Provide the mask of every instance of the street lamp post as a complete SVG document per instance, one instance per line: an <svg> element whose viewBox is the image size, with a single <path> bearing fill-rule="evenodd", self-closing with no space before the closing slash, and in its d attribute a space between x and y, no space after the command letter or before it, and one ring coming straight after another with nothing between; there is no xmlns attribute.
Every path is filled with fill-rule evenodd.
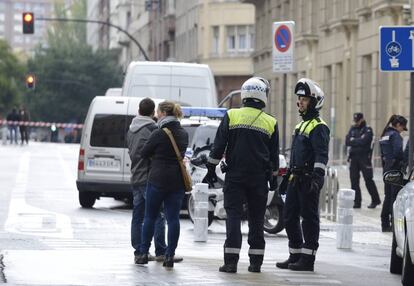
<svg viewBox="0 0 414 286"><path fill-rule="evenodd" d="M90 23L94 23L104 25L115 28L118 30L122 32L136 44L146 60L148 61L150 60L145 51L138 41L130 34L127 31L120 27L109 22L102 21L96 20L78 19L58 18L38 17L39 18L35 18L35 20L44 21L54 21L69 22Z"/></svg>

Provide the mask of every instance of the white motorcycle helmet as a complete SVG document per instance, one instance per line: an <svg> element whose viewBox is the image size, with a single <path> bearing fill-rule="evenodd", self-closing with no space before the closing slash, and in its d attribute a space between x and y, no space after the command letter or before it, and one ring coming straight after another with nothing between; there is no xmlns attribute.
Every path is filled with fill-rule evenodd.
<svg viewBox="0 0 414 286"><path fill-rule="evenodd" d="M320 87L319 84L312 80L307 78L302 78L297 81L295 88L295 91L294 91L297 96L303 96L312 98L314 103L314 107L316 110L320 110L323 106L324 100L324 93Z"/></svg>
<svg viewBox="0 0 414 286"><path fill-rule="evenodd" d="M268 95L270 90L270 85L268 81L266 79L258 77L253 77L244 82L241 88L241 99L244 103L246 99L250 99L259 100L264 103L266 107Z"/></svg>

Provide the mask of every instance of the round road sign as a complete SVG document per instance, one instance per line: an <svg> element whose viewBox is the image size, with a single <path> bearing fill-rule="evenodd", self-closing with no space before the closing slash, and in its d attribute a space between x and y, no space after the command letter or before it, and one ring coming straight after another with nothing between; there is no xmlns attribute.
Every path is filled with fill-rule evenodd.
<svg viewBox="0 0 414 286"><path fill-rule="evenodd" d="M277 29L274 36L274 43L277 50L281 52L286 52L289 48L291 45L292 37L290 29L285 25L280 25Z"/></svg>

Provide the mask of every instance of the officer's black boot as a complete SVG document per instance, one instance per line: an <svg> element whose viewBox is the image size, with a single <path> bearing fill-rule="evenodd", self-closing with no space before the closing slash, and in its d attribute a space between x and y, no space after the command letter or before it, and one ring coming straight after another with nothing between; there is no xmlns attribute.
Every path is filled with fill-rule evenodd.
<svg viewBox="0 0 414 286"><path fill-rule="evenodd" d="M314 271L314 266L315 256L313 255L301 254L301 256L299 260L295 263L292 263L288 265L288 267L290 270L297 271Z"/></svg>
<svg viewBox="0 0 414 286"><path fill-rule="evenodd" d="M225 264L219 268L220 273L221 272L230 273L236 273L237 271L237 264Z"/></svg>
<svg viewBox="0 0 414 286"><path fill-rule="evenodd" d="M288 269L289 264L296 263L300 258L300 253L296 254L290 254L289 258L286 260L282 262L277 262L276 265L277 268L286 269Z"/></svg>
<svg viewBox="0 0 414 286"><path fill-rule="evenodd" d="M263 263L263 255L261 255L249 254L250 262L250 266L249 264L248 270L249 272L260 273L261 271L261 266Z"/></svg>
<svg viewBox="0 0 414 286"><path fill-rule="evenodd" d="M221 272L230 273L236 273L237 271L237 262L238 264L239 255L237 254L231 254L225 253L224 256L224 265L219 268L220 273Z"/></svg>

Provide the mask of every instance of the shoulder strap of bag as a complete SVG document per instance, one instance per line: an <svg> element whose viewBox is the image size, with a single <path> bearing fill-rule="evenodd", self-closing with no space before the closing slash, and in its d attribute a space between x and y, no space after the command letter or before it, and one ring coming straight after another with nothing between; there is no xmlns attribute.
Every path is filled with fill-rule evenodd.
<svg viewBox="0 0 414 286"><path fill-rule="evenodd" d="M179 162L182 162L183 158L182 158L177 145L175 140L171 132L168 128L162 128L162 129L168 136L172 144L176 154L177 158Z"/></svg>

